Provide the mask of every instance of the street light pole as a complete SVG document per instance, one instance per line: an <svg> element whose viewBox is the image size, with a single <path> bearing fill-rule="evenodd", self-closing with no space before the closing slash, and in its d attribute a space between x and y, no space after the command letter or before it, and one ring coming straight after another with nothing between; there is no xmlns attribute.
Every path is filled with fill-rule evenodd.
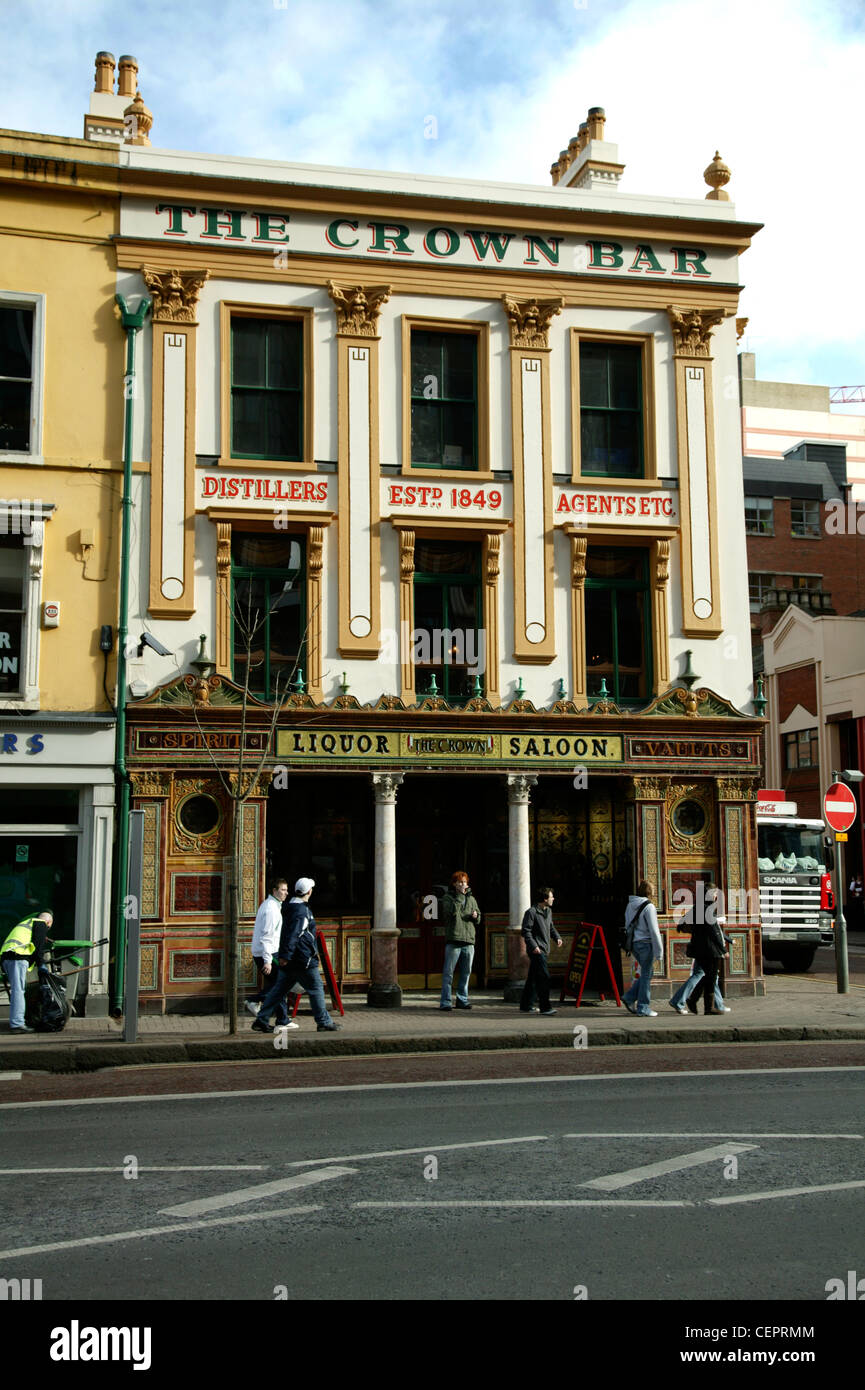
<svg viewBox="0 0 865 1390"><path fill-rule="evenodd" d="M126 650L128 625L132 490L133 411L135 388L135 337L142 328L151 306L150 298L142 297L136 311L130 309L125 298L118 294L115 299L127 339L126 370L124 381L125 394L120 588L118 623L117 702L115 753L115 771L118 784L118 828L116 902L115 969L112 1014L116 1017L122 1013L124 996L126 940L126 903L130 799L130 787L125 757Z"/></svg>

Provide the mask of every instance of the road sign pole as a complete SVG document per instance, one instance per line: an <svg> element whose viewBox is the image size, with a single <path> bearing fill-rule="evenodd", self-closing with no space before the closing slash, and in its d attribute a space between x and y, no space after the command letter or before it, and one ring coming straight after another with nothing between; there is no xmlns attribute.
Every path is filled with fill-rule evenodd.
<svg viewBox="0 0 865 1390"><path fill-rule="evenodd" d="M845 879L843 842L837 834L835 840L835 851L832 880L835 899L835 916L834 941L837 989L838 994L849 994L849 969L846 921L843 910L843 896Z"/></svg>

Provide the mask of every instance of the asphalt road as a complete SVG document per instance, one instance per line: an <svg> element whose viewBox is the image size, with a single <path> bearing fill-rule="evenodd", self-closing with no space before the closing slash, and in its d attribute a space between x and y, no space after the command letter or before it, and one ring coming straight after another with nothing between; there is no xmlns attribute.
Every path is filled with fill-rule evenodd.
<svg viewBox="0 0 865 1390"><path fill-rule="evenodd" d="M690 1057L678 1048L679 1070L660 1074L527 1076L517 1079L335 1084L213 1095L3 1105L0 1278L41 1278L44 1300L327 1299L685 1300L826 1300L826 1281L865 1269L865 1079L856 1067L728 1072L704 1072L686 1072ZM13 1201L21 1190L40 1192L36 1204Z"/></svg>

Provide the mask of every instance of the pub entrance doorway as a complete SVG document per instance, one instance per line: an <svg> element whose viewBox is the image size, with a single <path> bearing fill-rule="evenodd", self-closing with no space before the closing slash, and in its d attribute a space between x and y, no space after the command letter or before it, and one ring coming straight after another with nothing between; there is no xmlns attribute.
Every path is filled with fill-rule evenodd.
<svg viewBox="0 0 865 1390"><path fill-rule="evenodd" d="M403 989L439 989L444 953L444 934L438 906L455 870L465 870L482 914L476 934L472 983L485 985L485 922L488 914L508 911L508 844L507 805L500 777L477 774L460 776L408 773L399 791L396 816L397 876L398 974Z"/></svg>

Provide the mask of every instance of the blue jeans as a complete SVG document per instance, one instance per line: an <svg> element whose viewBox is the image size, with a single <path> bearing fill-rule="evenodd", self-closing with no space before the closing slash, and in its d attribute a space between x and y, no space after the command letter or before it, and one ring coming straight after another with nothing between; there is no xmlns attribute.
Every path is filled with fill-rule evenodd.
<svg viewBox="0 0 865 1390"><path fill-rule="evenodd" d="M468 1004L468 983L473 962L474 946L455 943L446 943L442 975L441 1007L447 1007L452 1005L452 982L455 966L457 967L456 997L460 1004Z"/></svg>
<svg viewBox="0 0 865 1390"><path fill-rule="evenodd" d="M263 957L252 957L259 973L260 988L257 994L251 996L251 1001L261 1003L276 981L279 971L276 961L268 962L271 966L270 974L265 975L263 969L265 961ZM286 1024L289 1020L288 1009L285 1000L283 999L275 1005L276 1024Z"/></svg>
<svg viewBox="0 0 865 1390"><path fill-rule="evenodd" d="M670 1003L674 1006L686 1003L691 994L704 977L704 970L694 960L691 974L688 978L679 988L671 998ZM714 991L714 1006L719 1009L724 1009L724 1003L719 984L716 979Z"/></svg>
<svg viewBox="0 0 865 1390"><path fill-rule="evenodd" d="M260 1005L259 1018L267 1022L271 1013L275 1012L294 983L300 983L308 994L313 1015L317 1024L323 1027L329 1026L332 1022L325 1005L323 985L316 960L303 970L295 965L280 967L275 983L265 995Z"/></svg>
<svg viewBox="0 0 865 1390"><path fill-rule="evenodd" d="M628 1003L633 1003L636 998L636 1013L644 1015L650 1013L650 985L654 962L654 948L651 940L634 941L632 952L638 963L640 972L639 979L633 982L622 999Z"/></svg>
<svg viewBox="0 0 865 1390"><path fill-rule="evenodd" d="M28 963L26 959L9 958L1 962L9 984L10 990L10 1014L9 1018L10 1028L23 1028L25 1024L25 981L28 968Z"/></svg>

